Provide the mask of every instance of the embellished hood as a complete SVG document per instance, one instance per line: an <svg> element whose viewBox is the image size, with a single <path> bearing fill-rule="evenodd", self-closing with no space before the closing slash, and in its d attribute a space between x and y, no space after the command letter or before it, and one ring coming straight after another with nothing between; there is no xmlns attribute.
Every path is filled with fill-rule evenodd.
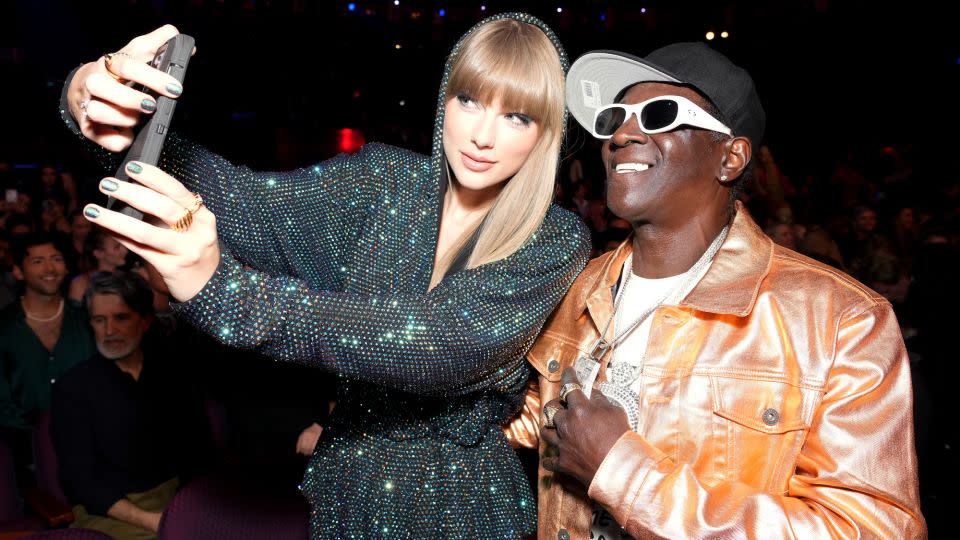
<svg viewBox="0 0 960 540"><path fill-rule="evenodd" d="M446 60L437 102L436 117L432 142L430 168L432 178L439 179L444 172L443 129L446 102L445 97L454 61L459 53L466 38L482 26L492 22L504 19L512 19L535 26L542 30L557 50L562 68L565 75L569 68L569 60L565 51L559 40L550 28L542 21L528 14L516 12L509 12L492 16L482 20L475 25L459 39ZM565 133L566 127L567 113L564 109L563 128Z"/></svg>

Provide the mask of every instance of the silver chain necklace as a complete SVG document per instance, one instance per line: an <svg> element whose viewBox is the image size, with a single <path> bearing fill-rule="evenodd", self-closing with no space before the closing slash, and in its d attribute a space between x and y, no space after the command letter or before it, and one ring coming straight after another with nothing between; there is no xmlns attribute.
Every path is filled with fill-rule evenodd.
<svg viewBox="0 0 960 540"><path fill-rule="evenodd" d="M632 273L632 268L628 269L614 303L613 311L588 355L579 355L574 365L577 376L584 386L590 386L597 376L602 358L625 339L668 299L680 291L686 291L712 261L726 237L730 227L725 226L710 244L707 249L689 270L687 278L675 288L671 289L610 340L606 340L606 335L617 315ZM627 414L632 429L637 432L639 419L639 396L632 391L630 387L642 374L645 358L645 353L639 366L634 366L624 360L610 367L609 380L600 383L599 388L603 395L620 405Z"/></svg>

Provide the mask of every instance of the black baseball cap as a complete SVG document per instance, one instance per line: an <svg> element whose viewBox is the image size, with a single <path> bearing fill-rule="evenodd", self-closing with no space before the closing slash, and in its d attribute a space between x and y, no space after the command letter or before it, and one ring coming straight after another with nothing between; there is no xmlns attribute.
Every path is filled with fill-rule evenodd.
<svg viewBox="0 0 960 540"><path fill-rule="evenodd" d="M668 45L652 52L643 59L623 52L606 50L588 52L577 59L569 70L566 83L567 106L575 119L589 131L593 122L595 109L612 104L624 89L641 82L663 82L691 86L714 104L722 114L733 135L748 137L755 146L761 142L765 126L765 114L751 77L747 71L731 62L727 57L703 43L687 42Z"/></svg>

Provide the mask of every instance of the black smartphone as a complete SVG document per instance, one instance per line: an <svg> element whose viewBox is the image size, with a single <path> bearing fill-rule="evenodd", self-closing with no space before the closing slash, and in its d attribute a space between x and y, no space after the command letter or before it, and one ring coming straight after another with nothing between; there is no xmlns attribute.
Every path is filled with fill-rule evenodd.
<svg viewBox="0 0 960 540"><path fill-rule="evenodd" d="M138 129L136 137L115 175L120 181L130 181L125 169L127 163L134 160L156 166L159 159L165 139L170 127L177 100L160 95L150 89L139 88L155 98L157 103L157 109L150 115L144 115L144 119ZM178 34L160 47L150 65L171 75L182 84L184 80L188 65L195 42L193 37L183 34ZM143 213L112 197L108 197L107 207L138 219L143 219Z"/></svg>

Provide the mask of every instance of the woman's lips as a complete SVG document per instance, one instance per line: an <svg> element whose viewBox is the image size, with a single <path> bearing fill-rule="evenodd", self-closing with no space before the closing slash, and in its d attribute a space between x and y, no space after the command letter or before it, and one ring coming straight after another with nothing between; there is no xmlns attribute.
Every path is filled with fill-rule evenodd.
<svg viewBox="0 0 960 540"><path fill-rule="evenodd" d="M481 173L490 169L494 166L496 162L484 159L478 156L474 156L465 152L461 152L461 158L464 166L471 171Z"/></svg>

